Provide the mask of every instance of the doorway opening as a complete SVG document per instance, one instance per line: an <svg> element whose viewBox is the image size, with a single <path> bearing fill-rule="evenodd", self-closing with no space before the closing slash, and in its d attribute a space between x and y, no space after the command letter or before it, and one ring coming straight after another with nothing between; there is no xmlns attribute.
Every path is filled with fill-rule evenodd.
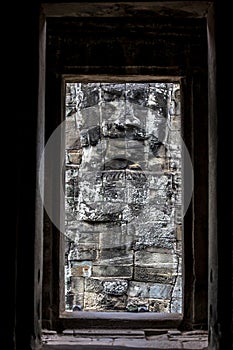
<svg viewBox="0 0 233 350"><path fill-rule="evenodd" d="M64 283L65 311L70 312L100 311L105 312L138 312L183 313L183 204L181 113L180 82L100 82L70 81L65 83L65 186Z"/></svg>

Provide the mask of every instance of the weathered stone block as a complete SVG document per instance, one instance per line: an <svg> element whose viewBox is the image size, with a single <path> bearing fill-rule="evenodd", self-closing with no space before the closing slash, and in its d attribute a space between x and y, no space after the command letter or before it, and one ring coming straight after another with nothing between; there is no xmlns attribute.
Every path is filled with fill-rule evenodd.
<svg viewBox="0 0 233 350"><path fill-rule="evenodd" d="M103 289L103 287L102 280L90 277L86 279L85 290L87 292L100 293Z"/></svg>
<svg viewBox="0 0 233 350"><path fill-rule="evenodd" d="M90 203L92 204L96 202L101 201L103 200L102 185L102 183L97 176L92 171L91 175L89 172L85 172L85 177L83 173L83 178L79 180L79 184L80 192L79 197L80 195L79 201L81 202Z"/></svg>
<svg viewBox="0 0 233 350"><path fill-rule="evenodd" d="M155 207L162 208L160 207L165 207L167 203L167 193L165 192L149 188L149 203Z"/></svg>
<svg viewBox="0 0 233 350"><path fill-rule="evenodd" d="M139 204L144 206L148 201L148 194L149 194L147 185L144 185L144 183L135 187L136 186L129 184L129 186L127 188L127 193L128 203L133 204Z"/></svg>
<svg viewBox="0 0 233 350"><path fill-rule="evenodd" d="M169 299L171 298L172 286L173 285L168 284L164 284L159 283L152 285L150 288L150 298L159 299Z"/></svg>
<svg viewBox="0 0 233 350"><path fill-rule="evenodd" d="M77 245L73 246L71 250L69 252L69 260L94 260L97 258L98 250L98 246L94 243L80 243Z"/></svg>
<svg viewBox="0 0 233 350"><path fill-rule="evenodd" d="M170 253L170 254L159 253L143 250L141 251L136 251L135 254L135 265L138 266L145 267L149 267L166 268L170 270L172 269L176 269L177 263L177 259L174 258L174 254Z"/></svg>
<svg viewBox="0 0 233 350"><path fill-rule="evenodd" d="M181 143L181 135L180 130L170 130L169 134L168 141L169 144L173 144L176 145Z"/></svg>
<svg viewBox="0 0 233 350"><path fill-rule="evenodd" d="M159 190L164 192L165 193L166 193L167 187L169 184L171 180L171 175L166 175L156 172L150 172L148 178L149 183L150 185L150 189Z"/></svg>
<svg viewBox="0 0 233 350"><path fill-rule="evenodd" d="M152 312L166 313L171 312L170 309L170 300L168 299L163 300L159 299L151 299L150 297L149 302L149 311Z"/></svg>
<svg viewBox="0 0 233 350"><path fill-rule="evenodd" d="M75 241L78 236L78 232L76 228L70 228L69 230L70 224L68 227L68 224L65 232L66 240L69 244L71 242L75 242Z"/></svg>
<svg viewBox="0 0 233 350"><path fill-rule="evenodd" d="M77 240L79 244L87 244L87 245L91 243L96 245L97 247L99 243L99 232L81 231L79 227L78 232L77 234L76 234L78 238L78 240Z"/></svg>
<svg viewBox="0 0 233 350"><path fill-rule="evenodd" d="M127 302L127 311L136 312L138 312L138 307L141 306L145 306L146 309L149 310L149 298L143 297L138 297L134 296L136 297L128 297ZM136 309L135 307L136 305Z"/></svg>
<svg viewBox="0 0 233 350"><path fill-rule="evenodd" d="M111 202L110 203L106 202L97 202L89 203L81 202L78 207L77 210L77 219L92 223L109 223L113 224L116 223L121 222L122 218L122 212L124 208L122 208L122 203L116 202L115 203Z"/></svg>
<svg viewBox="0 0 233 350"><path fill-rule="evenodd" d="M76 291L76 294L79 293L83 294L85 290L85 278L83 277L78 277L72 276L71 279L71 289Z"/></svg>
<svg viewBox="0 0 233 350"><path fill-rule="evenodd" d="M130 237L128 237L125 233L124 229L119 225L115 225L113 230L109 230L101 233L100 236L100 245L101 251L106 250L106 254L110 247L111 248L115 248L115 251L116 255L119 251L119 255L122 249L122 252L126 251L127 244L129 243L128 241Z"/></svg>
<svg viewBox="0 0 233 350"><path fill-rule="evenodd" d="M175 239L174 226L171 224L173 223L165 225L161 223L150 222L146 222L148 223L138 225L138 229L136 233L135 234L135 240L133 245L134 249L139 250L147 248L145 247L150 247L165 248L170 249L174 248Z"/></svg>
<svg viewBox="0 0 233 350"><path fill-rule="evenodd" d="M108 281L103 281L103 292L107 294L119 296L124 294L127 292L128 286L128 281L126 280L122 280L114 279L116 280Z"/></svg>
<svg viewBox="0 0 233 350"><path fill-rule="evenodd" d="M164 269L158 269L151 267L135 267L135 272L134 279L137 281L146 282L165 283L173 283L174 279L175 279L173 275L170 270Z"/></svg>
<svg viewBox="0 0 233 350"><path fill-rule="evenodd" d="M182 297L178 296L180 297L176 297L172 298L171 303L171 312L174 313L182 313L183 306L183 302Z"/></svg>
<svg viewBox="0 0 233 350"><path fill-rule="evenodd" d="M109 139L105 151L105 163L109 161L111 161L112 167L111 166L112 171L113 169L117 170L118 168L114 163L114 159L116 156L117 154L117 158L127 159L126 153L126 149L127 145L124 138L122 139L117 138L115 139Z"/></svg>
<svg viewBox="0 0 233 350"><path fill-rule="evenodd" d="M103 293L92 293L86 292L84 296L85 300L84 310L95 311L125 311L126 309L126 305L127 299L126 295L118 296L114 296Z"/></svg>
<svg viewBox="0 0 233 350"><path fill-rule="evenodd" d="M149 287L148 283L144 282L131 281L130 280L129 285L128 293L127 293L130 298L135 297L145 298L149 298L149 293L150 285Z"/></svg>
<svg viewBox="0 0 233 350"><path fill-rule="evenodd" d="M133 145L129 143L127 144L126 155L125 157L133 162L133 163L138 164L139 164L140 168L142 168L141 165L142 164L147 160L148 156L147 152L145 152L144 146L141 141L134 141L134 143L137 142L138 144L133 147Z"/></svg>
<svg viewBox="0 0 233 350"><path fill-rule="evenodd" d="M179 131L181 130L181 122L180 117L179 117L175 115L171 115L170 118L170 124L169 122L170 129L176 131L174 130Z"/></svg>
<svg viewBox="0 0 233 350"><path fill-rule="evenodd" d="M132 278L133 268L132 266L123 266L125 265L117 266L98 266L94 265L93 268L93 277L103 277L103 278L108 277L112 277L119 278L117 277L128 278Z"/></svg>
<svg viewBox="0 0 233 350"><path fill-rule="evenodd" d="M162 207L159 205L151 204L150 202L149 207L147 212L148 214L148 221L153 221L159 223L159 222L163 222L167 224L169 223L173 224L172 220L174 220L174 212L173 210L169 210L165 207L164 206Z"/></svg>
<svg viewBox="0 0 233 350"><path fill-rule="evenodd" d="M127 251L123 246L121 247L109 248L103 249L100 251L99 258L96 262L95 265L112 265L110 266L119 265L132 265L133 263L133 252L131 251Z"/></svg>
<svg viewBox="0 0 233 350"><path fill-rule="evenodd" d="M80 129L89 129L94 126L96 126L100 124L100 109L98 104L99 98L97 90L92 96L91 98L86 98L88 99L84 102L85 106L83 104L83 108L79 110L79 112L82 116L82 127L81 125ZM91 101L95 103L91 104ZM85 108L85 107L89 107L90 108ZM86 101L90 100L89 101L89 102Z"/></svg>
<svg viewBox="0 0 233 350"><path fill-rule="evenodd" d="M90 261L86 261L80 262L74 261L73 263L72 261L71 275L75 277L90 277L92 273L92 263Z"/></svg>
<svg viewBox="0 0 233 350"><path fill-rule="evenodd" d="M85 172L92 172L90 171L96 172L100 170L104 165L104 160L102 156L101 158L101 155L103 151L103 146L101 140L100 142L97 146L93 147L84 147L83 150L82 158L82 162L80 166L80 175Z"/></svg>
<svg viewBox="0 0 233 350"><path fill-rule="evenodd" d="M70 148L70 146L72 146L77 139L77 130L74 115L66 119L66 126L65 124L66 130L66 136L65 141L66 145L66 149Z"/></svg>

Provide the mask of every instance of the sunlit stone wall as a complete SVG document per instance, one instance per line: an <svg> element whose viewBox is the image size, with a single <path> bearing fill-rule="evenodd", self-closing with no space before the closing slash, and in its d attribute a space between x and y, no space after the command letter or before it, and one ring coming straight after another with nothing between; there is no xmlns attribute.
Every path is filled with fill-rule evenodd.
<svg viewBox="0 0 233 350"><path fill-rule="evenodd" d="M182 214L181 146L180 86L176 83L66 83L66 131L65 224L65 279L66 309L72 311L76 311L182 312Z"/></svg>

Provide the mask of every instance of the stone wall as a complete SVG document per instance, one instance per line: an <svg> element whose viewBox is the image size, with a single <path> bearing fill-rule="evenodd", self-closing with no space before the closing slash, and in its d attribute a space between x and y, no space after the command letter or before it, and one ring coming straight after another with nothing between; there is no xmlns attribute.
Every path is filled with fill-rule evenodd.
<svg viewBox="0 0 233 350"><path fill-rule="evenodd" d="M158 312L182 312L182 207L180 87L178 83L66 83L66 160L65 183L65 289L67 310L99 311Z"/></svg>

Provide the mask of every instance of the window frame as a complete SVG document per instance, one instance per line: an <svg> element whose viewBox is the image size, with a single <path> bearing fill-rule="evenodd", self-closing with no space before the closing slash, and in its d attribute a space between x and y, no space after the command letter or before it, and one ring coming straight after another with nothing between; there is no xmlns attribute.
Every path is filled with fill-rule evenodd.
<svg viewBox="0 0 233 350"><path fill-rule="evenodd" d="M89 317L83 313L76 317L71 317L70 312L68 316L60 312L64 299L64 293L61 292L63 284L64 272L63 265L61 259L63 252L62 235L50 221L45 212L45 227L47 224L46 234L49 234L49 241L52 247L52 251L44 259L45 266L49 266L49 271L52 275L52 281L48 282L47 289L43 296L43 310L48 309L49 311L45 317L43 324L45 328L55 329L59 331L69 328L88 328L101 326L103 328L121 328L123 318L124 320L124 328L175 327L191 328L200 321L199 326L206 327L205 319L203 323L198 314L200 306L197 302L198 296L195 292L197 274L200 267L198 263L200 256L197 249L200 243L199 237L202 230L198 227L198 233L195 237L195 215L200 211L196 202L192 200L186 214L184 221L184 232L190 232L190 234L184 234L183 240L184 252L183 266L185 266L184 272L183 295L183 315L169 314L153 314L137 317L131 314L122 318L103 315L99 313L94 313ZM198 164L197 153L207 141L207 104L208 96L206 91L203 87L207 86L207 77L206 72L194 71L189 75L179 74L177 77L177 70L167 70L168 74L164 76L158 67L144 66L142 72L142 66L124 66L125 79L135 79L137 82L141 80L148 81L148 79L162 81L168 81L175 80L179 77L181 88L183 92L181 106L183 107L182 118L185 114L185 121L182 119L183 130L183 138L194 162L195 180L195 184L207 200L208 194L208 187L203 190L203 182L201 177L198 173ZM64 112L64 84L71 79L87 79L92 80L98 71L103 71L103 66L96 66L91 68L87 66L76 67L77 74L66 74L61 71L56 73L51 80L49 77L47 99L50 93L54 88L56 97L53 101L56 103L53 123L52 121L47 130L47 138L53 129L61 123ZM205 132L200 145L195 140L196 131L202 124L201 120L196 121L195 117L198 112L198 107L196 110L196 102L202 96L204 103L204 115L206 111L205 128ZM114 80L119 75L117 69L110 68L110 74L103 75L107 81ZM194 198L202 197L194 187ZM49 115L50 111L45 109L45 118ZM205 262L205 269L208 264L208 258L206 255ZM49 17L51 12L47 11L47 17ZM45 274L45 279L50 274ZM203 79L205 81L203 85L201 84ZM194 108L188 108L189 104ZM100 80L101 73L97 79ZM201 252L202 258L205 254ZM204 307L201 304L202 312ZM59 265L59 270L55 267ZM207 231L205 235L207 239Z"/></svg>

